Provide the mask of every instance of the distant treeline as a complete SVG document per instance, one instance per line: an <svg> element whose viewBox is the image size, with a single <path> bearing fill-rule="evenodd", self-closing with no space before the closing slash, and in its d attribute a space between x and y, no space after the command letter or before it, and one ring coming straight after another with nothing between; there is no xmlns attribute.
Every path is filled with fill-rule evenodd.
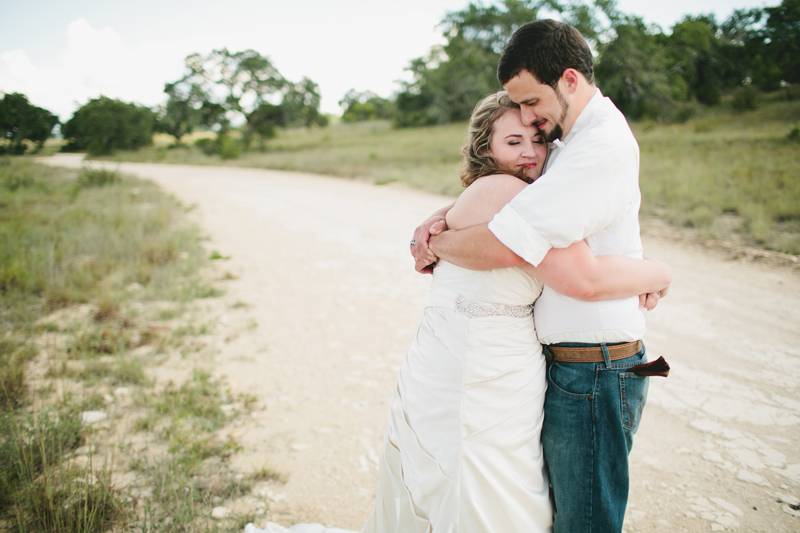
<svg viewBox="0 0 800 533"><path fill-rule="evenodd" d="M409 69L414 77L404 84L395 101L394 122L400 126L439 124L466 119L482 95L501 89L494 75L500 53L513 32L524 23L539 18L548 11L558 11L561 19L578 28L597 52L596 75L598 85L630 119L650 118L662 121L687 119L693 104L716 105L724 92L741 90L737 105L752 106L755 88L772 91L783 84L800 82L800 0L785 0L777 7L735 11L725 22L718 22L713 15L687 16L666 34L657 26L645 24L641 18L620 13L613 0L595 0L592 4L543 0L504 0L494 5L471 4L464 10L448 14L440 24L447 44L432 48L427 56L413 60Z"/></svg>
<svg viewBox="0 0 800 533"><path fill-rule="evenodd" d="M712 15L687 16L667 33L635 16L619 12L614 0L596 0L592 2L547 0L502 0L492 5L471 2L464 10L448 13L440 24L446 44L434 46L427 55L410 61L411 80L403 82L396 95L388 100L368 91L351 90L340 102L344 122L389 119L398 127L434 125L466 120L476 102L484 95L501 89L494 75L499 56L512 33L526 22L553 14L580 29L597 54L596 73L598 85L631 120L686 121L698 105L716 106L724 94L733 93L733 105L740 109L754 108L758 90L773 90L800 81L800 0L783 0L779 6L737 11L721 23ZM165 85L166 103L153 109L100 96L80 108L62 128L67 150L86 150L92 154L108 154L117 149L135 149L151 143L153 131L171 134L179 146L184 136L200 129L218 132L214 139L199 139L198 146L208 153L235 159L242 150L263 149L265 141L275 136L277 129L298 126L325 126L329 119L319 111L320 95L318 84L307 78L295 84L281 75L268 58L255 51L232 52L224 49L187 56L185 76ZM25 139L40 147L58 121L50 112L31 105L22 94L6 94L0 102L0 134L8 141L0 144L0 152L22 153L28 148Z"/></svg>

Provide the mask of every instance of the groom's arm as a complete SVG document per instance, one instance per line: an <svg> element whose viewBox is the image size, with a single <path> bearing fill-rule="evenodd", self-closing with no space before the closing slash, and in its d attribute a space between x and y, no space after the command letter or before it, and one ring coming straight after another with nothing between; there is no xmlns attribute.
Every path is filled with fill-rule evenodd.
<svg viewBox="0 0 800 533"><path fill-rule="evenodd" d="M496 238L488 228L488 224L482 224L455 231L445 231L437 235L431 236L428 245L435 255L444 260L464 268L475 270L489 270L497 268L506 268L518 266L525 262L523 258L517 255Z"/></svg>
<svg viewBox="0 0 800 533"><path fill-rule="evenodd" d="M551 248L565 248L621 221L638 200L638 154L635 143L619 143L606 132L595 130L575 139L556 160L544 175L513 198L489 223L489 229L504 245L536 267Z"/></svg>

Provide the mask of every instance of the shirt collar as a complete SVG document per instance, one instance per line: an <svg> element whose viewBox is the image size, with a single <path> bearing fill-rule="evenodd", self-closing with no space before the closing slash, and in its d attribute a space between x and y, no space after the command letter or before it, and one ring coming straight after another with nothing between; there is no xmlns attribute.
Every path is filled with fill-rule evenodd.
<svg viewBox="0 0 800 533"><path fill-rule="evenodd" d="M587 119L587 117L593 113L602 103L603 96L599 88L596 88L596 92L589 101L579 115L570 131L563 140L562 148L573 138ZM555 143L559 143L557 139Z"/></svg>

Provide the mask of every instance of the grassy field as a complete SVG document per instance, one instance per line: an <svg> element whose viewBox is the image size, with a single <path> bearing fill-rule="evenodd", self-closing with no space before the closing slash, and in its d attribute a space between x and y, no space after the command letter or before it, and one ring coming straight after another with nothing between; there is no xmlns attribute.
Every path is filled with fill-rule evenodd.
<svg viewBox="0 0 800 533"><path fill-rule="evenodd" d="M69 170L37 165L26 157L0 158L0 531L50 533L227 531L240 529L255 516L234 516L220 522L209 519L214 503L247 494L253 483L265 477L280 479L280 474L264 469L251 475L237 477L226 461L239 448L234 439L220 437L220 432L253 404L254 398L234 397L225 383L203 369L212 363L214 349L202 340L214 327L196 307L196 301L221 303L219 285L232 276L216 276L198 229L186 221L185 209L151 183L104 170ZM185 379L175 382L158 378L165 368L186 368Z"/></svg>
<svg viewBox="0 0 800 533"><path fill-rule="evenodd" d="M735 113L727 101L714 108L699 109L695 117L681 124L636 123L632 126L641 147L641 187L643 195L643 216L659 218L677 226L694 228L702 238L717 239L800 255L800 130L800 98L788 100L785 92L762 95L759 109ZM300 171L371 180L378 184L398 182L436 193L455 196L461 189L458 177L460 151L466 132L465 124L394 130L386 121L354 124L337 124L324 129L281 131L279 137L266 143L264 151L244 153L239 159L224 161L218 157L206 155L194 147L170 148L171 138L159 137L154 147L131 153L118 153L112 158L121 161L149 161L181 164L226 165Z"/></svg>

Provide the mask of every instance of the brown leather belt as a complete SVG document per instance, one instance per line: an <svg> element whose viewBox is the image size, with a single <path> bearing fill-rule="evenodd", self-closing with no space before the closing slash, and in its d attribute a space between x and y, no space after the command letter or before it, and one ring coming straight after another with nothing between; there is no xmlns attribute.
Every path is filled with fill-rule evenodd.
<svg viewBox="0 0 800 533"><path fill-rule="evenodd" d="M546 348L555 361L564 362L590 363L593 362L604 362L604 357L601 346L577 347L551 346L547 345ZM626 358L639 353L643 348L641 340L627 343L607 346L610 360L614 361Z"/></svg>

